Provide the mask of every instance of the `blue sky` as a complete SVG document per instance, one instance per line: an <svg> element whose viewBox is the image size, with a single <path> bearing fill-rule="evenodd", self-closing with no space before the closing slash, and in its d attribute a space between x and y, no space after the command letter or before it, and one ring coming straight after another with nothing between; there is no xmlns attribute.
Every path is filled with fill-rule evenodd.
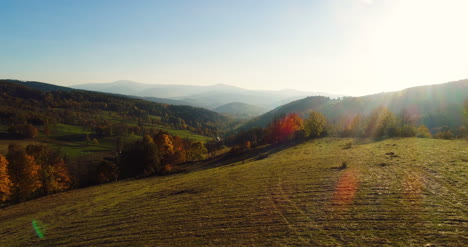
<svg viewBox="0 0 468 247"><path fill-rule="evenodd" d="M62 85L113 81L122 79L150 83L207 85L225 83L251 89L275 89L292 88L302 90L359 95L395 90L418 85L439 83L468 78L468 37L466 30L468 0L312 0L200 1L163 1L83 0L79 1L23 0L0 0L0 14L3 20L0 24L0 78L42 81Z"/></svg>

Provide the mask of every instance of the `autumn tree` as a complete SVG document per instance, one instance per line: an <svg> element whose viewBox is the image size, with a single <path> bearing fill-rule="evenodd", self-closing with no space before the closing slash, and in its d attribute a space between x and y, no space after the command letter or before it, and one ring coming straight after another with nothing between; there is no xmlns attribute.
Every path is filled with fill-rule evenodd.
<svg viewBox="0 0 468 247"><path fill-rule="evenodd" d="M326 130L327 124L327 120L325 116L322 113L313 111L314 112L310 112L308 118L305 120L304 125L304 129L307 137L314 138L315 138L323 136Z"/></svg>
<svg viewBox="0 0 468 247"><path fill-rule="evenodd" d="M350 130L351 136L358 137L364 136L363 135L364 128L364 124L363 117L360 115L356 115L353 119L350 125Z"/></svg>
<svg viewBox="0 0 468 247"><path fill-rule="evenodd" d="M271 143L276 143L285 141L289 139L294 139L296 132L300 131L300 130L304 129L304 124L302 118L301 119L297 113L291 113L283 117L279 117L274 119L270 125L267 130L269 139Z"/></svg>
<svg viewBox="0 0 468 247"><path fill-rule="evenodd" d="M171 157L170 158L170 162L168 163L171 163L175 165L185 162L187 159L187 153L186 151L188 147L186 145L184 141L184 140L177 136L175 136L172 141L173 147L173 153Z"/></svg>
<svg viewBox="0 0 468 247"><path fill-rule="evenodd" d="M424 125L420 125L417 129L416 134L417 137L422 138L432 138L432 135L428 128Z"/></svg>
<svg viewBox="0 0 468 247"><path fill-rule="evenodd" d="M105 160L104 160L99 164L98 168L97 177L97 182L100 184L116 181L118 179L119 173L117 165L112 162Z"/></svg>
<svg viewBox="0 0 468 247"><path fill-rule="evenodd" d="M434 136L435 138L440 139L453 139L455 137L454 135L448 126L445 126L439 129L441 130L437 132Z"/></svg>
<svg viewBox="0 0 468 247"><path fill-rule="evenodd" d="M32 156L37 164L40 166L40 173L39 171L40 179L42 184L41 189L45 195L60 192L68 189L71 187L72 181L68 168L65 163L64 159L60 153L54 150L49 149L49 147L44 145L27 145L26 150L27 154Z"/></svg>
<svg viewBox="0 0 468 247"><path fill-rule="evenodd" d="M174 153L174 149L173 140L172 136L170 135L166 132L161 131L154 135L153 137L155 144L156 142L156 146L159 150L159 154L161 159L162 166L166 166L165 165L170 163L171 157Z"/></svg>
<svg viewBox="0 0 468 247"><path fill-rule="evenodd" d="M204 159L203 155L207 153L207 150L203 143L199 142L193 142L190 149L190 155L189 153L190 160L195 161L202 160Z"/></svg>
<svg viewBox="0 0 468 247"><path fill-rule="evenodd" d="M2 155L0 155L0 201L5 201L9 199L11 195L13 183L11 182L10 177L8 173L8 162L6 158Z"/></svg>
<svg viewBox="0 0 468 247"><path fill-rule="evenodd" d="M399 135L399 130L396 124L396 119L393 113L385 107L382 106L377 108L373 111L371 113L367 118L367 124L365 132L366 136L371 137L375 137L379 138L387 136L388 137L394 137Z"/></svg>
<svg viewBox="0 0 468 247"><path fill-rule="evenodd" d="M14 134L22 138L33 138L37 136L39 132L37 128L30 124L18 124L11 126L8 130L8 131L10 134Z"/></svg>
<svg viewBox="0 0 468 247"><path fill-rule="evenodd" d="M22 201L31 198L36 191L42 187L39 171L40 171L40 166L36 162L32 156L27 154L24 148L18 145L14 144L10 144L8 148L8 152L6 157L9 163L9 167L8 171L11 179L13 183L13 192L17 201Z"/></svg>

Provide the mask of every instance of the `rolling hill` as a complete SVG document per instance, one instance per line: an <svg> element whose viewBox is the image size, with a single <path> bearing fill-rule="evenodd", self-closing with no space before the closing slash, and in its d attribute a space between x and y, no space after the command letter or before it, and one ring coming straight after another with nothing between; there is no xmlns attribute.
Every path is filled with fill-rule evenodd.
<svg viewBox="0 0 468 247"><path fill-rule="evenodd" d="M253 117L258 116L266 112L266 109L264 108L239 102L233 102L218 107L214 109L213 110L213 111L233 117L242 118L249 118Z"/></svg>
<svg viewBox="0 0 468 247"><path fill-rule="evenodd" d="M325 97L315 96L297 100L281 106L245 124L244 128L259 126L263 127L272 121L275 117L294 112L299 114L305 118L310 111L321 111L331 122L336 123L343 118L359 114L366 115L375 109L380 106L385 106L398 116L404 111L421 124L424 124L430 128L435 128L447 126L454 130L458 129L462 123L463 101L468 98L468 80L462 80L448 83L410 88L401 91L384 93L359 97L346 97L338 99L332 99Z"/></svg>
<svg viewBox="0 0 468 247"><path fill-rule="evenodd" d="M31 118L40 118L42 124L49 118L53 119L52 115L57 116L62 115L57 112L68 111L68 114L75 114L79 115L84 113L95 114L96 111L115 112L128 115L137 118L147 117L150 115L159 119L167 118L167 123L160 122L167 125L183 120L185 124L194 128L200 127L213 129L216 128L216 124L225 121L227 118L217 113L206 109L189 106L179 105L170 105L143 100L121 95L72 89L39 82L26 82L14 80L0 80L0 92L4 93L0 96L0 100L3 104L0 112L4 117L2 124L11 124L17 117L26 117L26 122L32 122ZM69 123L75 120L69 119Z"/></svg>
<svg viewBox="0 0 468 247"><path fill-rule="evenodd" d="M202 107L209 109L213 109L222 105L234 102L240 102L265 108L272 109L282 104L308 96L315 95L322 95L332 97L336 97L341 96L325 93L305 92L294 90L281 90L277 91L259 90L249 90L225 84L217 84L209 86L177 85L155 84L147 84L130 81L117 81L110 83L105 83L83 84L72 86L73 88L137 96L144 97L164 98L174 100L178 100L189 103L191 106Z"/></svg>
<svg viewBox="0 0 468 247"><path fill-rule="evenodd" d="M219 161L198 164L186 173L167 176L124 181L57 194L0 209L0 246L214 246L455 246L464 246L468 240L466 233L468 196L466 191L468 154L465 141L408 138L371 142L347 139L321 139L287 148L259 152L249 157L239 157L238 161L221 166ZM351 149L342 149L347 142L354 142ZM347 161L347 168L342 168L343 161Z"/></svg>

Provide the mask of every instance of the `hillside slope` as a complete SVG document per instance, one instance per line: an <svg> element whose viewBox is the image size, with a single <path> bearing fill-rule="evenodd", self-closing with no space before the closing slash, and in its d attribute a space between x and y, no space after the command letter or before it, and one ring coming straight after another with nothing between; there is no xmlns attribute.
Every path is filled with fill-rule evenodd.
<svg viewBox="0 0 468 247"><path fill-rule="evenodd" d="M213 111L229 116L241 118L246 118L258 116L266 112L266 109L258 106L243 103L239 102L233 102L231 103L225 104L215 108Z"/></svg>
<svg viewBox="0 0 468 247"><path fill-rule="evenodd" d="M126 245L175 246L195 246L199 245L242 246L248 245L265 246L423 246L429 243L439 246L463 246L468 240L466 235L468 195L466 190L468 154L466 150L466 141L454 141L411 138L368 143L356 139L351 149L343 149L344 144L352 140L322 139L303 144L274 153L263 159L254 158L221 167L197 170L183 174L115 183L53 195L13 206L0 210L0 246L119 246ZM33 229L34 224L44 236L41 240ZM345 170L339 168L344 160L348 166Z"/></svg>
<svg viewBox="0 0 468 247"><path fill-rule="evenodd" d="M468 80L462 80L441 84L415 87L406 89L401 91L384 93L359 97L345 97L341 99L334 99L318 96L309 97L291 102L281 106L251 121L243 127L246 128L257 126L264 127L276 117L289 113L295 112L305 118L310 111L321 111L332 123L336 123L344 118L353 117L358 114L362 115L366 115L378 107L382 106L386 107L398 116L404 111L413 119L416 119L419 124L424 124L430 128L434 128L447 126L456 131L462 123L463 101L468 98Z"/></svg>
<svg viewBox="0 0 468 247"><path fill-rule="evenodd" d="M11 80L0 80L0 103L2 103L0 108L1 124L9 125L18 122L39 122L44 123L49 119L60 118L60 114L69 116L66 121L62 117L58 122L78 125L78 117L73 115L83 115L88 112L94 120L104 115L98 111L107 112L114 112L120 115L125 114L131 117L138 118L140 122L144 120L151 122L151 117L157 117L161 119L162 124L166 126L187 125L192 129L199 128L210 129L214 134L219 123L227 120L227 118L215 112L206 109L180 105L170 105L132 98L126 96L95 92L69 89L44 83L34 82L27 82Z"/></svg>

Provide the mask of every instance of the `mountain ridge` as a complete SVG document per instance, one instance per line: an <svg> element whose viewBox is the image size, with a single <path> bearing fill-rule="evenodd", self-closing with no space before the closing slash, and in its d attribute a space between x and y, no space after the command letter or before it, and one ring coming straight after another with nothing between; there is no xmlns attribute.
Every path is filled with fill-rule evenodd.
<svg viewBox="0 0 468 247"><path fill-rule="evenodd" d="M327 93L309 92L290 89L278 90L250 90L223 83L218 83L213 85L203 86L176 84L148 84L131 81L120 80L115 82L109 83L79 84L71 86L73 88L122 94L145 97L164 98L172 100L181 100L186 102L193 106L199 106L209 109L213 109L219 106L237 101L244 103L272 109L282 104L287 100L289 101L313 95L322 95L332 97L341 97L341 95ZM130 83L133 88L128 88Z"/></svg>
<svg viewBox="0 0 468 247"><path fill-rule="evenodd" d="M306 117L310 111L318 111L323 113L331 122L336 124L346 118L350 118L357 115L367 115L378 107L382 106L386 107L396 115L403 114L404 111L408 111L411 116L417 119L420 124L424 124L431 129L438 128L445 126L455 130L462 124L463 101L468 99L468 79L463 80L454 81L441 84L437 84L407 88L400 91L388 92L356 97L344 97L340 99L331 99L327 97L317 96L308 97L285 104L278 107L246 123L242 128L244 129L257 126L264 127L268 124L275 118L288 113L297 113L302 117Z"/></svg>

